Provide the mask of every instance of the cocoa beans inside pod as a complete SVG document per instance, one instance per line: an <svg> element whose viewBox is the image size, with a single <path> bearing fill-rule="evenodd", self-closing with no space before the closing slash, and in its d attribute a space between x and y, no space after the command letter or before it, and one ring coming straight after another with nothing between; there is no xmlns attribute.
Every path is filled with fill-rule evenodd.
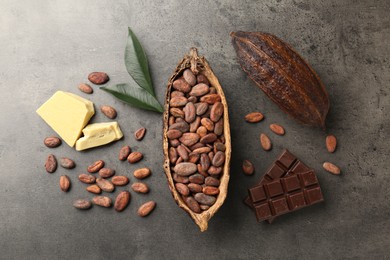
<svg viewBox="0 0 390 260"><path fill-rule="evenodd" d="M325 121L329 108L329 100L327 92L319 77L306 61L289 45L272 34L259 32L249 32L237 31L230 34L232 38L232 44L236 51L239 63L241 67L261 90L286 113L298 121L307 125L325 128Z"/></svg>
<svg viewBox="0 0 390 260"><path fill-rule="evenodd" d="M231 143L227 102L221 86L206 59L198 55L196 48L191 48L190 54L185 56L179 64L168 82L165 104L163 142L163 147L165 159L164 164L165 173L173 196L178 205L188 213L199 227L202 232L207 230L209 220L216 213L223 203L226 197L230 173Z"/></svg>

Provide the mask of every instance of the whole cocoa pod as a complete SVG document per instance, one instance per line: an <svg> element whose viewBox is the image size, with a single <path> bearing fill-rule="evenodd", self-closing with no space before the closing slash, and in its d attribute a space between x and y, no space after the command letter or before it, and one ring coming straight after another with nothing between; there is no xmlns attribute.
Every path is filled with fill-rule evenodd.
<svg viewBox="0 0 390 260"><path fill-rule="evenodd" d="M325 121L329 108L329 103L328 94L326 90L318 76L305 60L286 43L275 36L267 33L237 31L230 34L232 38L232 43L236 51L241 67L256 84L273 101L285 112L303 124L325 128Z"/></svg>

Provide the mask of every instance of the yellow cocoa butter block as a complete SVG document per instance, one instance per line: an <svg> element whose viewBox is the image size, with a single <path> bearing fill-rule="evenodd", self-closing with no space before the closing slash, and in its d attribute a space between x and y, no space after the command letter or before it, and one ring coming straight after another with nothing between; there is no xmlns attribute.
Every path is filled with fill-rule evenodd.
<svg viewBox="0 0 390 260"><path fill-rule="evenodd" d="M82 131L84 136L77 140L76 145L76 150L78 151L87 149L107 144L114 141L122 138L123 134L117 122L109 122L107 123L96 123L87 125Z"/></svg>
<svg viewBox="0 0 390 260"><path fill-rule="evenodd" d="M36 111L40 116L69 146L73 147L80 136L83 128L86 126L91 118L95 114L93 103L88 100L69 92L58 91L49 99Z"/></svg>

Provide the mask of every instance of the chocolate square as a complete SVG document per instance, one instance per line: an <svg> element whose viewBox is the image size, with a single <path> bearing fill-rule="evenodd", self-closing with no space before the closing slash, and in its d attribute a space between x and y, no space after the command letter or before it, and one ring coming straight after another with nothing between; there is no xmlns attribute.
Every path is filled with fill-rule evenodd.
<svg viewBox="0 0 390 260"><path fill-rule="evenodd" d="M285 191L290 192L301 188L301 186L298 178L297 175L293 175L291 176L282 178L281 180Z"/></svg>
<svg viewBox="0 0 390 260"><path fill-rule="evenodd" d="M264 203L259 205L258 205L254 207L256 214L257 220L260 221L268 218L272 216L272 214L269 206L268 203Z"/></svg>
<svg viewBox="0 0 390 260"><path fill-rule="evenodd" d="M302 182L302 183L305 187L313 185L318 183L317 177L313 171L309 171L304 173L299 174L299 177Z"/></svg>
<svg viewBox="0 0 390 260"><path fill-rule="evenodd" d="M282 186L280 182L280 180L275 180L277 181L274 181L264 185L267 192L270 197L274 197L280 195L284 193Z"/></svg>
<svg viewBox="0 0 390 260"><path fill-rule="evenodd" d="M279 157L278 160L285 168L289 169L297 158L286 149L282 153Z"/></svg>
<svg viewBox="0 0 390 260"><path fill-rule="evenodd" d="M263 186L256 186L256 187L249 189L249 195L251 199L253 202L254 203L261 201L265 199L266 199L266 195Z"/></svg>
<svg viewBox="0 0 390 260"><path fill-rule="evenodd" d="M286 200L287 199L283 197L275 200L270 201L271 205L271 206L275 214L275 215L279 215L285 213L289 211L288 205Z"/></svg>
<svg viewBox="0 0 390 260"><path fill-rule="evenodd" d="M320 188L319 186L311 189L305 189L304 194L305 192L306 201L307 199L308 204L312 204L323 201L323 196Z"/></svg>
<svg viewBox="0 0 390 260"><path fill-rule="evenodd" d="M291 170L291 172L293 172L295 174L308 171L311 170L310 168L305 165L305 164L300 161L299 160Z"/></svg>
<svg viewBox="0 0 390 260"><path fill-rule="evenodd" d="M285 172L281 167L276 164L274 164L268 171L267 175L273 179L277 179L281 177Z"/></svg>
<svg viewBox="0 0 390 260"><path fill-rule="evenodd" d="M303 192L298 192L300 193L291 194L287 196L287 200L291 211L295 209L300 208L306 205L305 198Z"/></svg>

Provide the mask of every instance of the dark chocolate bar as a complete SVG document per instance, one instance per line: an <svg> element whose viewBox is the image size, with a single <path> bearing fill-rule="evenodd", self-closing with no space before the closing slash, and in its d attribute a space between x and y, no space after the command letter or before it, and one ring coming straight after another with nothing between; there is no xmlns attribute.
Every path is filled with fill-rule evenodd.
<svg viewBox="0 0 390 260"><path fill-rule="evenodd" d="M249 195L254 207L256 216L258 221L267 220L299 209L305 207L321 202L324 200L317 178L314 171L307 171L309 172L299 173L274 180L264 184L249 189Z"/></svg>
<svg viewBox="0 0 390 260"><path fill-rule="evenodd" d="M283 177L293 175L300 172L304 172L312 170L308 167L295 156L286 149L279 155L278 159L270 166L270 167L266 172L264 176L262 176L260 182L256 185L262 185L273 181ZM253 204L249 196L244 199L244 203L250 207L250 208L254 209ZM270 223L275 219L271 218L266 220Z"/></svg>

